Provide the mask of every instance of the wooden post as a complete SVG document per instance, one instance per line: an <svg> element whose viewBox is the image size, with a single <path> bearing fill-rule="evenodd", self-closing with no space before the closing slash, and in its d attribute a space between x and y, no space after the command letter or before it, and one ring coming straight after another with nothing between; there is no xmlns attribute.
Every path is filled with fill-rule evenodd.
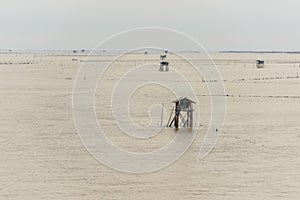
<svg viewBox="0 0 300 200"><path fill-rule="evenodd" d="M190 107L190 127L193 127L193 104L191 104Z"/></svg>
<svg viewBox="0 0 300 200"><path fill-rule="evenodd" d="M190 122L190 127L193 127L193 111L191 111Z"/></svg>
<svg viewBox="0 0 300 200"><path fill-rule="evenodd" d="M179 112L176 111L176 114L174 120L175 118L175 127L178 128L179 126Z"/></svg>
<svg viewBox="0 0 300 200"><path fill-rule="evenodd" d="M176 102L175 113L175 127L178 128L179 126L179 118L180 110L180 106L179 102Z"/></svg>
<svg viewBox="0 0 300 200"><path fill-rule="evenodd" d="M170 123L171 118L173 114L174 108L175 107L173 107L168 121L167 126L171 127L172 123L173 122ZM172 121L173 121L173 120L172 119Z"/></svg>

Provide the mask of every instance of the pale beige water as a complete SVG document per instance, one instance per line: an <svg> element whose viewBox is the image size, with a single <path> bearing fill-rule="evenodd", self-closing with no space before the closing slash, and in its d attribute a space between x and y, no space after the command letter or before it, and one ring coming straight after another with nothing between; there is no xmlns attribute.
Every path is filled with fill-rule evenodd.
<svg viewBox="0 0 300 200"><path fill-rule="evenodd" d="M85 56L50 56L46 53L34 54L0 54L0 62L8 61L16 64L0 64L0 89L1 93L0 108L0 153L0 199L299 199L300 195L300 120L300 79L286 77L300 75L300 55L276 54L216 54L212 55L219 67L228 93L226 121L223 134L212 153L203 160L198 160L198 152L209 121L209 97L199 96L203 119L197 139L183 157L169 167L154 173L135 175L117 172L103 165L93 158L84 148L74 128L72 113L72 90L74 78L80 62L71 60L76 57L80 61ZM106 129L110 129L108 136L121 147L142 152L152 150L165 144L176 134L172 129L167 129L164 134L150 140L134 141L120 135L110 118L109 88L113 86L115 77L105 80L107 91L102 94L97 91L97 114L100 121L102 120ZM144 111L148 103L154 100L168 102L174 98L165 91L154 93L158 88L142 88L132 100L133 108ZM253 61L260 58L266 60L266 69L255 69ZM193 81L198 79L188 68L175 65ZM147 123L147 114L138 113L137 123ZM203 83L193 83L203 91L200 95L208 94ZM254 78L271 77L283 77L284 79L253 80ZM138 96L144 97L145 93L150 93L140 104ZM147 55L152 58L159 60L159 55ZM34 61L34 64L17 64L23 62ZM140 59L139 55L131 55L136 59Z"/></svg>

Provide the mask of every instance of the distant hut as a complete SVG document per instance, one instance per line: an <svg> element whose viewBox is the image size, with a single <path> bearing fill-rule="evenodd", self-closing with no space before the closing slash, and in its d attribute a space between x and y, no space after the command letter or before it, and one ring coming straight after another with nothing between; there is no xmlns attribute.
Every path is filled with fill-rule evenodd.
<svg viewBox="0 0 300 200"><path fill-rule="evenodd" d="M259 68L264 68L264 60L256 60L256 67Z"/></svg>
<svg viewBox="0 0 300 200"><path fill-rule="evenodd" d="M175 126L175 128L179 128L179 126L186 127L193 127L193 113L194 109L193 108L193 104L195 104L195 102L191 100L186 97L183 98L183 97L171 102L175 104L169 119L167 126L170 127ZM175 110L175 116L173 117L173 114ZM185 113L183 116L183 112Z"/></svg>
<svg viewBox="0 0 300 200"><path fill-rule="evenodd" d="M160 61L160 66L159 71L169 71L169 62L163 61L161 63Z"/></svg>
<svg viewBox="0 0 300 200"><path fill-rule="evenodd" d="M165 61L167 57L167 55L160 55L160 59L161 59L159 71L169 71L169 62Z"/></svg>
<svg viewBox="0 0 300 200"><path fill-rule="evenodd" d="M160 55L160 59L162 60L166 60L167 56L168 55Z"/></svg>

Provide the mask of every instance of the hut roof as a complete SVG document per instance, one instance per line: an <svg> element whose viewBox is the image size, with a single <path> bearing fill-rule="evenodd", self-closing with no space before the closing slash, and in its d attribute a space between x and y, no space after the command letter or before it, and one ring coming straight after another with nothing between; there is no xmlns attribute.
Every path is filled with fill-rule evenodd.
<svg viewBox="0 0 300 200"><path fill-rule="evenodd" d="M257 63L264 63L264 60L256 60Z"/></svg>
<svg viewBox="0 0 300 200"><path fill-rule="evenodd" d="M191 100L186 97L183 97L179 98L173 101L172 103L181 102L190 102L195 104L195 102Z"/></svg>
<svg viewBox="0 0 300 200"><path fill-rule="evenodd" d="M165 65L168 66L169 64L169 62L164 61L160 62L161 65Z"/></svg>

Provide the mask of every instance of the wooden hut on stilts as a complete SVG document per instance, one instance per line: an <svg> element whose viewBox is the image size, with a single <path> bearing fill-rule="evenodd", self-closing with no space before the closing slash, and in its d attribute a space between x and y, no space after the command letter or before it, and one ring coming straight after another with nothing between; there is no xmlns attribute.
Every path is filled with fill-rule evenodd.
<svg viewBox="0 0 300 200"><path fill-rule="evenodd" d="M175 126L175 128L179 128L180 126L185 127L189 127L189 128L193 127L193 113L194 109L193 108L193 104L195 104L195 102L185 97L184 98L180 98L172 102L175 104L172 110L167 126L170 127ZM175 112L175 113L174 117L173 117L174 110Z"/></svg>

